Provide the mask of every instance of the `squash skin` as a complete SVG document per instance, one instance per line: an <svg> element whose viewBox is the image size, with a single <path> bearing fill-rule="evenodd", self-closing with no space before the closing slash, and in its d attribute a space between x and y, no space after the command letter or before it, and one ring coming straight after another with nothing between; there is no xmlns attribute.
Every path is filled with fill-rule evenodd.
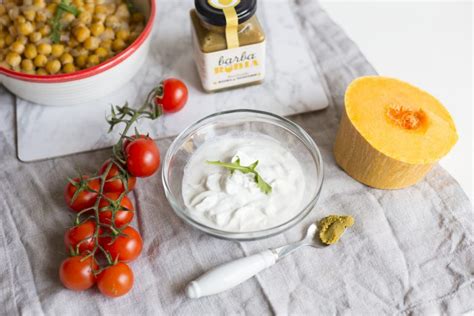
<svg viewBox="0 0 474 316"><path fill-rule="evenodd" d="M350 85L346 93L346 105L342 114L341 120L334 147L334 155L337 163L345 172L356 180L366 185L379 189L401 189L415 184L423 178L430 170L437 160L417 163L408 163L395 158L390 157L371 145L368 140L364 138L350 119L346 110L347 105L350 100L347 100L347 92L351 87ZM374 76L355 79L358 81L368 78L373 80ZM390 78L377 77L383 80L395 80Z"/></svg>
<svg viewBox="0 0 474 316"><path fill-rule="evenodd" d="M434 164L410 164L393 159L379 152L368 143L353 126L344 110L334 146L334 154L337 164L349 175L356 180L368 186L379 189L401 189L413 185L426 175Z"/></svg>

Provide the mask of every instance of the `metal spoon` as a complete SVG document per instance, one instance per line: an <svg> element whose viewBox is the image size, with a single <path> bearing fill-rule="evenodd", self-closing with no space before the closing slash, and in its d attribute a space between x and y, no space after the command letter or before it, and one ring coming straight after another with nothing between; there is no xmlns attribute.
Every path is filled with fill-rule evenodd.
<svg viewBox="0 0 474 316"><path fill-rule="evenodd" d="M317 225L314 223L308 227L306 235L302 240L278 248L266 250L257 254L232 261L221 265L207 272L187 285L185 292L189 298L197 298L211 295L219 293L229 289L247 280L266 268L271 266L284 257L292 253L303 246L309 246L317 248L325 247L317 237L316 239Z"/></svg>

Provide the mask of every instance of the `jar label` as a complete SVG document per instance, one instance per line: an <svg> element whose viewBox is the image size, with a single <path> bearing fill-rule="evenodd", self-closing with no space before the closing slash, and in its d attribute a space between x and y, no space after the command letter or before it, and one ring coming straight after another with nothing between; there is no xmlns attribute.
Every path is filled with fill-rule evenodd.
<svg viewBox="0 0 474 316"><path fill-rule="evenodd" d="M235 8L240 2L240 0L208 0L208 4L215 8L223 11L225 17L226 23L225 31L226 37L227 48L229 49L239 47L238 28L238 17Z"/></svg>
<svg viewBox="0 0 474 316"><path fill-rule="evenodd" d="M193 31L193 38L194 56L202 84L205 90L210 91L217 90L250 83L263 80L265 75L265 41L259 43L208 53L203 53L199 47L195 32Z"/></svg>

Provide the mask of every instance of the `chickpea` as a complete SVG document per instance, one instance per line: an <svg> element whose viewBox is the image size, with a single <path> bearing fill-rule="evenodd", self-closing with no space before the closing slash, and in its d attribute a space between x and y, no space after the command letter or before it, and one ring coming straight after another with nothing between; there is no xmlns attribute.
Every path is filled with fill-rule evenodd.
<svg viewBox="0 0 474 316"><path fill-rule="evenodd" d="M90 12L86 11L82 11L79 15L78 18L79 22L83 23L84 24L90 24L92 21L92 14Z"/></svg>
<svg viewBox="0 0 474 316"><path fill-rule="evenodd" d="M107 15L102 13L100 14L94 14L93 18L93 22L95 23L99 23L103 24L105 22Z"/></svg>
<svg viewBox="0 0 474 316"><path fill-rule="evenodd" d="M68 47L71 48L71 49L76 47L80 45L80 43L75 39L77 38L72 37L68 42Z"/></svg>
<svg viewBox="0 0 474 316"><path fill-rule="evenodd" d="M57 3L51 2L53 3L49 3L46 7L46 11L47 10L49 15L52 16L54 15L57 9Z"/></svg>
<svg viewBox="0 0 474 316"><path fill-rule="evenodd" d="M0 4L0 15L4 15L6 13L6 9L4 5L5 4Z"/></svg>
<svg viewBox="0 0 474 316"><path fill-rule="evenodd" d="M97 55L94 54L87 57L87 66L90 67L97 65L100 63L100 60L98 55Z"/></svg>
<svg viewBox="0 0 474 316"><path fill-rule="evenodd" d="M15 20L18 16L20 12L19 11L19 7L17 6L16 6L12 7L12 8L8 10L8 16L9 16L11 20Z"/></svg>
<svg viewBox="0 0 474 316"><path fill-rule="evenodd" d="M108 12L107 7L105 5L99 4L100 5L96 5L94 12L96 14L107 14Z"/></svg>
<svg viewBox="0 0 474 316"><path fill-rule="evenodd" d="M98 55L101 60L104 60L108 55L108 50L106 48L102 47L98 47L95 51L95 54Z"/></svg>
<svg viewBox="0 0 474 316"><path fill-rule="evenodd" d="M25 23L26 22L26 18L24 16L20 15L16 17L15 22L17 24Z"/></svg>
<svg viewBox="0 0 474 316"><path fill-rule="evenodd" d="M102 35L101 36L102 40L111 40L115 38L115 34L113 30L111 28L107 27L104 31Z"/></svg>
<svg viewBox="0 0 474 316"><path fill-rule="evenodd" d="M86 39L90 37L90 30L84 26L79 26L74 29L74 35L76 39L80 42L84 42Z"/></svg>
<svg viewBox="0 0 474 316"><path fill-rule="evenodd" d="M64 53L60 58L60 62L64 65L69 63L73 63L74 61L74 60L71 54L67 53Z"/></svg>
<svg viewBox="0 0 474 316"><path fill-rule="evenodd" d="M23 14L26 19L26 20L30 21L34 21L36 16L36 11L35 11L32 9L28 9L23 11Z"/></svg>
<svg viewBox="0 0 474 316"><path fill-rule="evenodd" d="M104 5L107 9L106 14L108 15L112 15L116 10L116 4L114 3L108 3Z"/></svg>
<svg viewBox="0 0 474 316"><path fill-rule="evenodd" d="M23 59L21 63L21 68L23 71L30 72L34 70L34 65L32 61L33 60L27 59Z"/></svg>
<svg viewBox="0 0 474 316"><path fill-rule="evenodd" d="M43 68L39 68L38 70L37 68L36 74L39 75L46 75L49 73Z"/></svg>
<svg viewBox="0 0 474 316"><path fill-rule="evenodd" d="M17 37L17 41L23 44L24 45L26 45L28 43L28 39L25 35L21 35Z"/></svg>
<svg viewBox="0 0 474 316"><path fill-rule="evenodd" d="M40 43L37 48L38 53L42 54L46 56L50 54L51 54L52 50L52 46L50 44L46 43Z"/></svg>
<svg viewBox="0 0 474 316"><path fill-rule="evenodd" d="M86 57L89 53L89 51L83 47L81 46L79 47L77 47L72 50L71 51L71 55L75 57L82 55L86 55Z"/></svg>
<svg viewBox="0 0 474 316"><path fill-rule="evenodd" d="M84 48L88 49L89 50L95 50L99 47L100 41L100 39L96 37L90 37L86 39L83 44Z"/></svg>
<svg viewBox="0 0 474 316"><path fill-rule="evenodd" d="M93 3L86 3L84 6L84 10L92 14L94 12L95 6Z"/></svg>
<svg viewBox="0 0 474 316"><path fill-rule="evenodd" d="M46 22L47 20L47 16L45 12L41 11L37 11L35 18L35 21L38 22Z"/></svg>
<svg viewBox="0 0 474 316"><path fill-rule="evenodd" d="M64 26L65 25L69 24L75 20L75 16L71 13L67 12L62 16L61 21L61 22Z"/></svg>
<svg viewBox="0 0 474 316"><path fill-rule="evenodd" d="M76 71L74 64L70 63L67 63L63 65L62 70L65 73L71 73Z"/></svg>
<svg viewBox="0 0 474 316"><path fill-rule="evenodd" d="M42 9L46 7L46 5L45 0L33 0L33 3L34 7L38 9Z"/></svg>
<svg viewBox="0 0 474 316"><path fill-rule="evenodd" d="M61 67L61 63L56 59L55 59L47 62L45 68L47 72L51 74L55 74L60 71Z"/></svg>
<svg viewBox="0 0 474 316"><path fill-rule="evenodd" d="M22 59L20 55L18 53L11 51L13 52L10 52L6 55L5 60L11 67L15 67L19 65L20 65Z"/></svg>
<svg viewBox="0 0 474 316"><path fill-rule="evenodd" d="M38 30L40 34L44 37L45 37L51 33L51 27L47 24L44 25Z"/></svg>
<svg viewBox="0 0 474 316"><path fill-rule="evenodd" d="M72 3L75 7L79 8L84 6L84 4L83 0L73 0Z"/></svg>
<svg viewBox="0 0 474 316"><path fill-rule="evenodd" d="M102 47L106 49L107 50L111 50L112 46L112 40L104 40L100 43L100 47Z"/></svg>
<svg viewBox="0 0 474 316"><path fill-rule="evenodd" d="M37 50L35 45L33 44L27 44L25 48L24 54L26 58L30 59L34 59L37 55Z"/></svg>
<svg viewBox="0 0 474 316"><path fill-rule="evenodd" d="M110 15L106 18L105 23L105 25L110 28L115 29L119 28L121 25L121 23L118 17L114 15Z"/></svg>
<svg viewBox="0 0 474 316"><path fill-rule="evenodd" d="M52 56L56 57L60 57L64 52L64 45L62 44L53 44L51 47L51 52Z"/></svg>
<svg viewBox="0 0 474 316"><path fill-rule="evenodd" d="M0 16L0 25L5 26L9 25L10 21L10 18L6 15L2 15L4 16Z"/></svg>
<svg viewBox="0 0 474 316"><path fill-rule="evenodd" d="M80 55L75 58L75 62L76 66L83 68L86 65L87 61L87 55Z"/></svg>
<svg viewBox="0 0 474 316"><path fill-rule="evenodd" d="M116 36L117 39L122 39L123 41L127 41L130 35L130 33L129 31L125 29L120 29L122 30L117 31Z"/></svg>
<svg viewBox="0 0 474 316"><path fill-rule="evenodd" d="M40 54L36 56L34 60L34 65L37 67L44 67L46 64L48 60L46 56L41 54Z"/></svg>
<svg viewBox="0 0 474 316"><path fill-rule="evenodd" d="M0 49L3 49L5 46L5 39L2 37L0 37ZM0 60L2 59L4 58L0 58Z"/></svg>
<svg viewBox="0 0 474 316"><path fill-rule="evenodd" d="M129 19L130 17L130 13L128 7L126 3L121 3L117 8L116 12L115 10L115 15L120 19Z"/></svg>
<svg viewBox="0 0 474 316"><path fill-rule="evenodd" d="M17 53L21 55L24 51L25 49L25 45L19 41L14 41L10 46L10 50Z"/></svg>
<svg viewBox="0 0 474 316"><path fill-rule="evenodd" d="M124 41L122 39L116 38L112 43L112 47L113 51L117 52L120 51L124 49L126 45Z"/></svg>
<svg viewBox="0 0 474 316"><path fill-rule="evenodd" d="M7 34L5 37L5 44L7 45L11 45L13 43L14 39L10 34Z"/></svg>
<svg viewBox="0 0 474 316"><path fill-rule="evenodd" d="M42 37L42 34L39 32L34 32L29 35L29 41L33 43L36 43L40 41Z"/></svg>
<svg viewBox="0 0 474 316"><path fill-rule="evenodd" d="M104 31L105 29L103 24L101 23L94 23L90 26L90 30L93 36L97 36L101 35Z"/></svg>

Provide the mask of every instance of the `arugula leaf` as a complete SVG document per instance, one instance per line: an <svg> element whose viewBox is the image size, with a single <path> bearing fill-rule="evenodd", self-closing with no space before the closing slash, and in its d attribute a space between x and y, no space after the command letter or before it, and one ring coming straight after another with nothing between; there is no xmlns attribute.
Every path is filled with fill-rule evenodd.
<svg viewBox="0 0 474 316"><path fill-rule="evenodd" d="M50 22L52 28L51 37L53 43L58 43L60 40L60 33L63 27L60 22L61 17L64 12L68 12L72 14L76 17L79 15L80 11L73 5L69 3L69 0L61 0L57 7L55 14L53 18Z"/></svg>
<svg viewBox="0 0 474 316"><path fill-rule="evenodd" d="M74 5L68 4L70 3L66 0L62 0L60 4L59 2L58 8L62 9L62 10L70 13L77 17L78 13L79 15L79 11Z"/></svg>
<svg viewBox="0 0 474 316"><path fill-rule="evenodd" d="M259 162L258 160L248 166L242 166L240 163L240 158L237 158L235 162L228 163L219 161L205 161L209 164L219 166L228 169L233 174L237 170L245 174L251 173L254 174L254 181L256 182L257 186L263 193L268 194L272 193L272 189L271 185L266 182L259 174L255 169Z"/></svg>

